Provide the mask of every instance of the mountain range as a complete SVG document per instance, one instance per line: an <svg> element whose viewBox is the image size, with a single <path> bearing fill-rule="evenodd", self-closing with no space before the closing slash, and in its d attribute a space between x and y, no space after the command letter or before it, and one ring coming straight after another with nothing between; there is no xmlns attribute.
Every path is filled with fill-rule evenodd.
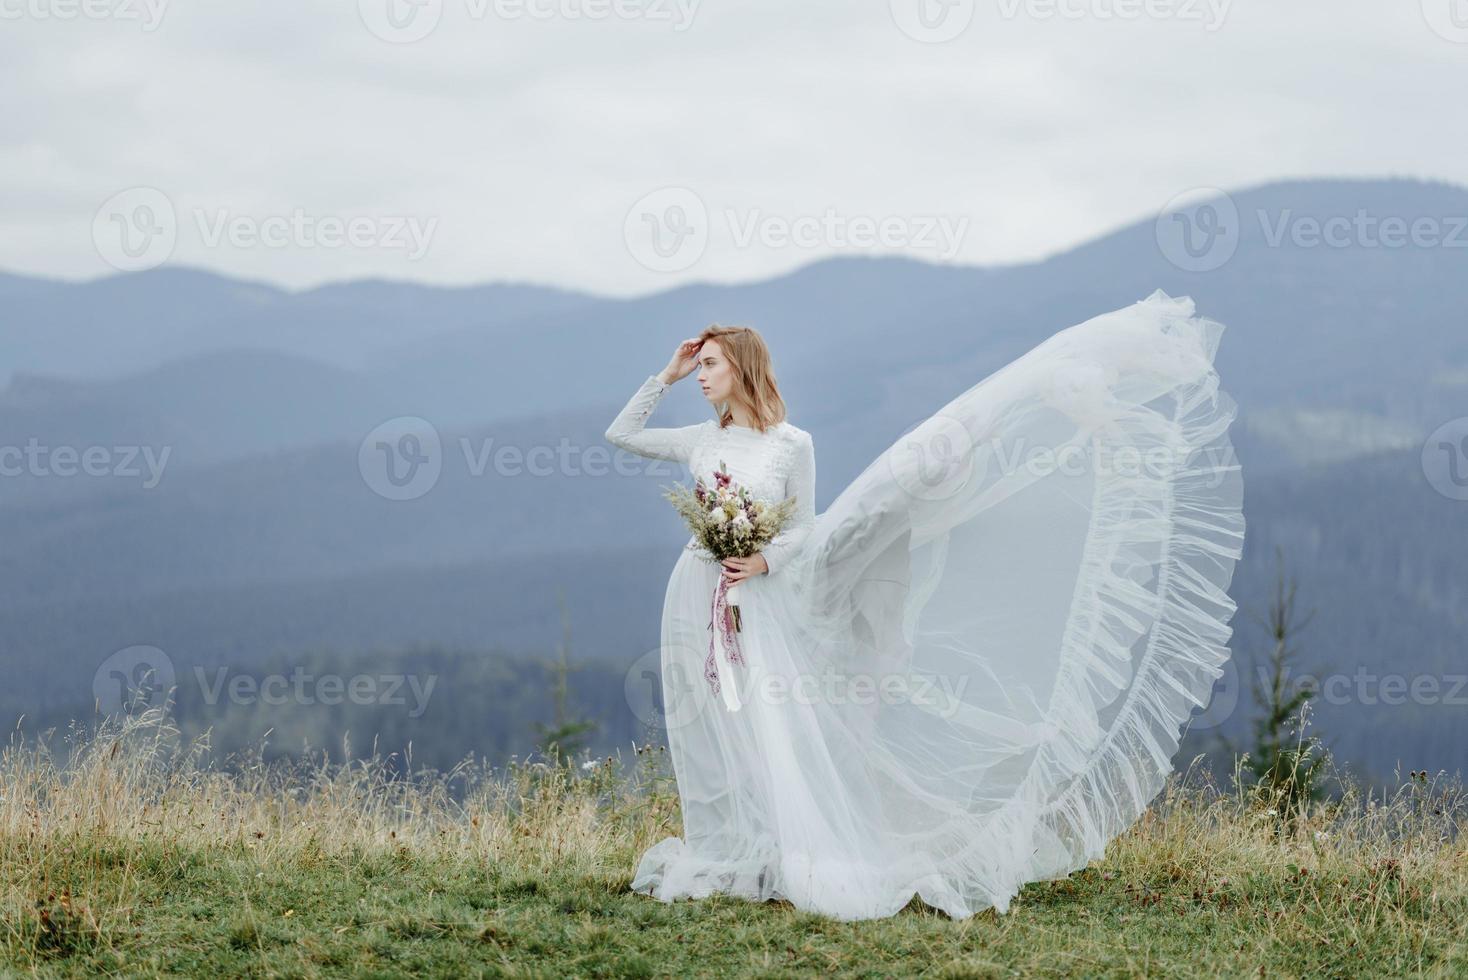
<svg viewBox="0 0 1468 980"><path fill-rule="evenodd" d="M384 655L434 643L510 659L543 654L562 640L557 591L564 588L577 658L594 663L599 711L607 681L656 646L660 595L683 535L657 488L682 474L644 461L619 474L601 434L619 407L680 341L712 322L752 324L769 341L792 419L816 439L819 511L886 446L950 399L1061 328L1164 290L1226 325L1216 364L1241 413L1232 433L1246 478L1246 553L1234 580L1238 668L1269 640L1248 618L1268 601L1279 550L1316 615L1300 642L1323 670L1445 676L1462 670L1468 613L1468 504L1435 490L1423 444L1440 424L1468 413L1468 248L1301 241L1279 231L1361 214L1411 220L1468 215L1468 188L1406 179L1272 182L1228 195L1239 215L1237 248L1218 267L1188 272L1161 244L1155 215L1039 262L1000 267L937 265L898 256L829 257L777 278L737 285L691 284L627 300L517 283L450 288L370 280L292 292L194 269L166 268L78 283L0 274L0 349L8 375L0 397L0 447L31 448L40 465L7 468L0 483L0 529L7 541L0 638L11 673L0 716L58 723L90 709L96 669L113 651L141 643L164 648L176 664L256 665L322 655ZM1320 704L1315 720L1345 760L1380 779L1402 768L1464 768L1468 702L1390 705L1355 693L1342 704ZM385 422L408 417L438 439L439 477L421 497L390 500L372 470L371 449ZM670 391L652 424L685 425L709 414L694 384ZM483 745L523 747L529 733L498 730ZM1249 712L1244 701L1217 730L1241 731ZM92 451L93 471L72 473L63 460ZM542 468L514 463L515 451L553 462ZM421 744L435 732L429 711L414 738Z"/></svg>

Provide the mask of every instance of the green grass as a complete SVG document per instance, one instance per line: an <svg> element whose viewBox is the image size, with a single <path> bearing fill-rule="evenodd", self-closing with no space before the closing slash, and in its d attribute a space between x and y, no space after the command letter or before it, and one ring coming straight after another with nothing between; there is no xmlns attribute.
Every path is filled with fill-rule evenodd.
<svg viewBox="0 0 1468 980"><path fill-rule="evenodd" d="M642 976L835 974L862 976L1305 976L1468 975L1468 854L1454 832L1463 812L1457 794L1415 781L1389 800L1348 796L1287 825L1247 794L1218 792L1207 779L1175 780L1139 823L1113 843L1104 859L1064 880L1027 885L1003 917L990 910L958 923L916 902L890 920L844 924L773 902L762 905L724 898L666 904L627 891L638 853L679 826L664 753L643 750L626 770L612 762L587 772L518 764L489 778L463 770L394 784L373 767L244 767L229 776L172 747L156 719L82 743L64 764L37 747L11 747L0 766L0 865L4 870L0 972L8 976Z"/></svg>

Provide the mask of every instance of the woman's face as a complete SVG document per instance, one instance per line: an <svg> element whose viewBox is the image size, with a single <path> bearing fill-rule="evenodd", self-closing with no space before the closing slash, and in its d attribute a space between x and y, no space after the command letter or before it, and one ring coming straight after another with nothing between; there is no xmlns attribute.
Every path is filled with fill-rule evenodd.
<svg viewBox="0 0 1468 980"><path fill-rule="evenodd" d="M700 370L698 380L706 398L715 405L730 401L734 385L731 369L717 341L711 338L704 342L699 351Z"/></svg>

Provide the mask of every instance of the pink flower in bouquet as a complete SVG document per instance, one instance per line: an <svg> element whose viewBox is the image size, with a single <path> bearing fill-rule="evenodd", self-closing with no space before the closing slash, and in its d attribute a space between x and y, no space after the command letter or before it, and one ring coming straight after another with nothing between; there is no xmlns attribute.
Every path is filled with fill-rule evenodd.
<svg viewBox="0 0 1468 980"><path fill-rule="evenodd" d="M773 504L755 499L746 488L734 482L721 459L711 490L699 476L691 492L684 486L665 487L665 495L684 518L705 552L698 557L720 564L729 557L745 558L758 552L781 531L794 509L795 497ZM721 574L711 604L710 630L723 640L730 664L743 664L736 633L742 630L740 610L726 579ZM721 687L714 659L714 637L711 637L709 654L705 664L705 675L716 695Z"/></svg>

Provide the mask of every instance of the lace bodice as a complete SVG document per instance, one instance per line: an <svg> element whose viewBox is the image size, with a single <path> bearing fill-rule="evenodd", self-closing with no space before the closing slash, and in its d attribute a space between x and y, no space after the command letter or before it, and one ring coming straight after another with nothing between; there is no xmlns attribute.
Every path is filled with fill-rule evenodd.
<svg viewBox="0 0 1468 980"><path fill-rule="evenodd" d="M606 431L605 438L615 446L645 457L680 462L687 466L691 476L711 485L721 461L734 480L747 487L754 496L776 503L790 496L796 496L796 508L785 528L761 552L772 574L784 566L785 559L804 542L814 523L814 492L815 464L813 442L808 432L782 421L762 433L756 429L731 425L721 429L715 419L677 428L646 428L646 420L669 387L652 374L643 383Z"/></svg>

